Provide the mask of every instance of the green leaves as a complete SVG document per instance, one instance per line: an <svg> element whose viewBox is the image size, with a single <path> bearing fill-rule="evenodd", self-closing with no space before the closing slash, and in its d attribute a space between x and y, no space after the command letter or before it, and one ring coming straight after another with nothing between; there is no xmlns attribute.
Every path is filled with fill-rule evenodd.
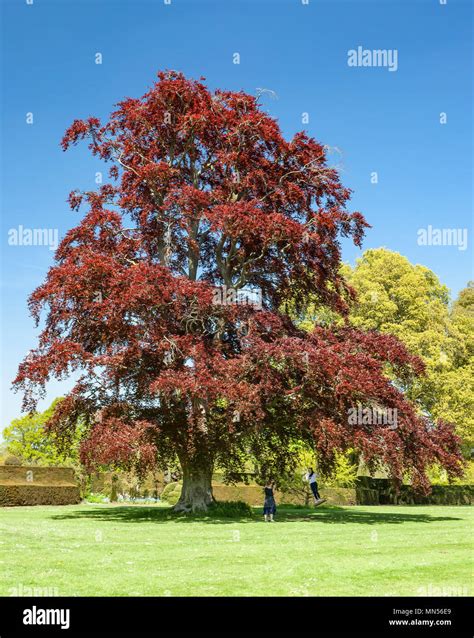
<svg viewBox="0 0 474 638"><path fill-rule="evenodd" d="M411 382L406 389L409 396L431 414L433 418L455 423L458 433L462 438L467 449L474 445L474 289L472 283L460 293L451 310L449 304L449 291L427 267L410 264L407 258L395 252L381 248L366 251L353 270L345 265L344 272L349 282L357 290L357 300L350 313L350 322L357 327L396 335L412 353L421 357L426 366L426 375Z"/></svg>
<svg viewBox="0 0 474 638"><path fill-rule="evenodd" d="M54 433L46 431L46 424L51 417L57 404L62 400L57 398L48 409L43 412L36 412L13 420L8 427L4 429L3 434L7 447L8 452L20 458L24 463L48 466L60 465L66 463L77 462L77 446L71 445L67 454L60 451L59 443Z"/></svg>

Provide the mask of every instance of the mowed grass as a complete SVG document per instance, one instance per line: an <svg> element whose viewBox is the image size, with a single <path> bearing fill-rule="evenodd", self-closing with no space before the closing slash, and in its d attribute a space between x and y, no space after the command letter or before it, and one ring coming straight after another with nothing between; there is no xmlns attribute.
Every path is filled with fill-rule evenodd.
<svg viewBox="0 0 474 638"><path fill-rule="evenodd" d="M178 517L162 506L83 505L0 508L0 596L15 595L29 587L40 587L59 596L313 596L472 595L472 510L468 507L392 506L320 507L315 510L288 506L279 508L276 523L264 523L256 507L253 518L228 519Z"/></svg>

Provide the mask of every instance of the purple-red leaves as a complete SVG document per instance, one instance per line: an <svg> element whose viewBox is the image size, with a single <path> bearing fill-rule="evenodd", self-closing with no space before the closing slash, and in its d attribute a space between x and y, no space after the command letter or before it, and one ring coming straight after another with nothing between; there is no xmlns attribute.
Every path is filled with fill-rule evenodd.
<svg viewBox="0 0 474 638"><path fill-rule="evenodd" d="M381 462L398 480L408 470L419 487L426 487L426 468L438 461L452 476L460 472L459 442L448 424L429 425L385 374L388 368L399 382L422 372L422 365L395 337L344 329L301 332L281 310L287 300L302 308L309 296L344 314L353 292L340 276L340 237L349 237L359 246L368 225L362 214L345 210L351 192L341 184L337 171L329 165L325 148L302 132L285 141L276 121L261 110L256 99L241 92L217 91L212 95L203 84L168 71L142 99L125 98L104 126L95 118L74 121L61 142L64 149L87 137L92 153L109 162L114 185L105 184L95 192L71 192L68 203L75 211L84 203L90 208L79 224L65 235L44 283L30 296L30 309L37 321L46 309L46 320L37 348L21 365L15 384L25 390L26 408L35 407L35 389L41 389L49 378L82 369L83 377L70 395L59 404L50 426L64 432L81 416L90 429L81 451L85 464L132 463L143 469L162 457L204 442L211 457L231 463L233 445L243 450L256 432L281 432L287 438L312 439L322 469L331 468L336 452L355 447L370 468ZM399 416L396 429L349 422L348 411L360 404L396 409ZM235 291L258 290L260 305L239 303L238 297L214 296L216 286Z"/></svg>

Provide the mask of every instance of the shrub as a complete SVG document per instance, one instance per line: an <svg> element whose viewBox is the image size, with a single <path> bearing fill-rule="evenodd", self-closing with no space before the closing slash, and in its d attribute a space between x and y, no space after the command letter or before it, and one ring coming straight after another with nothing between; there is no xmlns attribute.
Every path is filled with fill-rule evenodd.
<svg viewBox="0 0 474 638"><path fill-rule="evenodd" d="M111 500L105 495L100 493L90 493L85 499L86 502L91 503L107 503Z"/></svg>
<svg viewBox="0 0 474 638"><path fill-rule="evenodd" d="M10 455L5 458L4 465L16 466L20 466L22 462L21 461L18 457L11 455Z"/></svg>
<svg viewBox="0 0 474 638"><path fill-rule="evenodd" d="M253 516L253 512L251 506L242 501L224 501L222 502L216 502L209 507L208 514L213 517L221 518L239 518L243 517L247 518Z"/></svg>
<svg viewBox="0 0 474 638"><path fill-rule="evenodd" d="M356 484L357 480L358 465L352 460L352 454L344 453L346 454L336 454L336 461L334 469L330 476L322 477L320 483L322 487L335 487L354 488Z"/></svg>
<svg viewBox="0 0 474 638"><path fill-rule="evenodd" d="M170 483L166 485L162 492L160 496L161 500L171 505L175 505L178 501L181 494L182 484L177 482L173 482L175 483Z"/></svg>

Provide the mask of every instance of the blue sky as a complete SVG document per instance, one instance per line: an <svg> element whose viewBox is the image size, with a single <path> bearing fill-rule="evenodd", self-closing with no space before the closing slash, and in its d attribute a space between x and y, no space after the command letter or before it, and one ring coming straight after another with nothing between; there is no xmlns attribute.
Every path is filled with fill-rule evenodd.
<svg viewBox="0 0 474 638"><path fill-rule="evenodd" d="M308 0L198 0L89 0L4 0L2 27L2 251L2 427L19 414L21 398L9 390L19 362L35 343L35 330L27 310L26 297L42 280L55 254L46 246L8 245L10 228L58 228L60 237L80 219L69 210L65 200L70 190L94 187L95 173L105 168L82 147L63 154L58 143L71 120L92 115L105 118L115 103L126 96L140 96L151 86L158 70L175 69L193 77L205 76L210 88L242 89L254 95L259 88L273 91L277 96L262 95L263 107L277 119L287 137L304 128L321 142L338 149L333 159L341 168L343 182L354 191L351 208L362 212L371 225L363 248L385 246L433 269L455 296L472 276L472 215L472 3L468 0L448 0L445 6L437 0ZM434 228L469 228L468 249L460 252L457 246L418 246L417 231L430 225ZM357 48L397 50L399 69L348 66L348 50ZM43 408L70 385L51 383ZM353 263L360 251L344 243L343 259ZM309 113L309 124L302 124L302 113ZM447 124L439 123L442 111L447 114ZM33 113L33 124L26 123L26 113ZM378 184L371 183L371 173L378 173ZM240 54L240 64L233 64L235 52ZM97 53L102 54L102 64L95 63Z"/></svg>

